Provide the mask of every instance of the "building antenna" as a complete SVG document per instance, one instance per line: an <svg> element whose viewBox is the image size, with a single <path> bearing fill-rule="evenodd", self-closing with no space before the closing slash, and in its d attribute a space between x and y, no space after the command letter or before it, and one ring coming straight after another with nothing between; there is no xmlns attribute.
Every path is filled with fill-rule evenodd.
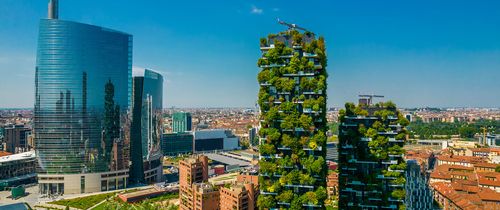
<svg viewBox="0 0 500 210"><path fill-rule="evenodd" d="M301 30L305 32L308 32L313 34L315 34L306 29L295 24L288 23L284 21L283 21L278 18L277 20L279 24L286 26L287 26L289 31L294 30Z"/></svg>

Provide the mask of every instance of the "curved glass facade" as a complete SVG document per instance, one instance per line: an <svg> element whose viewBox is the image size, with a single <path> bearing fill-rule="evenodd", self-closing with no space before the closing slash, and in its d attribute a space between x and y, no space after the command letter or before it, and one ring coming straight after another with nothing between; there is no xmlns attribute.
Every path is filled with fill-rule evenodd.
<svg viewBox="0 0 500 210"><path fill-rule="evenodd" d="M127 169L128 165L130 120L128 116L131 96L132 50L132 35L96 26L57 19L42 19L40 23L37 56L36 64L34 130L36 142L36 150L39 163L38 174L71 174L104 172Z"/></svg>
<svg viewBox="0 0 500 210"><path fill-rule="evenodd" d="M132 141L131 145L131 155L132 163L130 175L130 181L134 183L138 183L146 181L149 182L156 181L156 178L149 179L144 176L143 172L156 168L161 165L159 160L161 156L161 150L160 146L162 130L162 113L163 79L162 75L153 71L146 69L143 76L135 76L133 79L133 112L131 136Z"/></svg>

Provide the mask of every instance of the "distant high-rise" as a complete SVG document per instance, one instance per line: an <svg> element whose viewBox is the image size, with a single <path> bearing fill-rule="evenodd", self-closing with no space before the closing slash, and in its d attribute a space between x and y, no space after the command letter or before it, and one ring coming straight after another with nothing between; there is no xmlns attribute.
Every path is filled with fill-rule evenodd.
<svg viewBox="0 0 500 210"><path fill-rule="evenodd" d="M97 26L57 19L57 0L51 0L49 4L49 19L40 19L35 78L34 134L35 138L39 189L41 194L57 194L82 193L111 190L125 188L128 180L128 155L130 124L128 115L130 103L132 60L132 35Z"/></svg>
<svg viewBox="0 0 500 210"><path fill-rule="evenodd" d="M403 159L404 152L403 147L407 132L405 126L409 124L408 120L399 112L394 103L391 102L372 104L372 97L364 98L357 106L352 103L347 103L344 109L339 112L340 125L339 132L339 209L404 209L405 189L405 177L406 163Z"/></svg>
<svg viewBox="0 0 500 210"><path fill-rule="evenodd" d="M13 126L9 126L5 127L4 132L5 132L4 141L6 146L5 151L9 152L10 153L16 153L25 152L29 150L29 146L28 141L28 137L31 132L31 128L27 127L24 125L11 125Z"/></svg>
<svg viewBox="0 0 500 210"><path fill-rule="evenodd" d="M326 186L327 167L325 159L326 151L326 97L327 79L325 45L323 37L316 38L314 33L307 31L301 33L295 29L302 29L293 24L280 23L290 26L289 30L275 34L271 34L266 38L261 38L260 45L262 56L258 61L258 65L261 69L258 75L258 81L260 85L258 100L260 111L260 127L259 134L260 138L259 157L260 174L259 184L261 192L259 196L257 206L261 209L305 209L324 208L324 202L327 197Z"/></svg>
<svg viewBox="0 0 500 210"><path fill-rule="evenodd" d="M190 113L184 112L177 112L173 114L172 121L172 132L176 133L181 132L191 131L192 129L192 118Z"/></svg>
<svg viewBox="0 0 500 210"><path fill-rule="evenodd" d="M133 92L132 115L131 138L131 155L132 164L130 170L130 183L152 183L161 181L162 172L161 155L161 143L162 125L163 79L162 75L151 70L145 69L142 73L133 77Z"/></svg>

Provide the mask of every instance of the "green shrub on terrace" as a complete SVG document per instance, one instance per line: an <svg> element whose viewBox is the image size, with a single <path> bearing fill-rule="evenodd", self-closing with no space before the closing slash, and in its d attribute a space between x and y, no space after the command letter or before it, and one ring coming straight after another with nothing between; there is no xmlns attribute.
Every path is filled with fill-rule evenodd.
<svg viewBox="0 0 500 210"><path fill-rule="evenodd" d="M354 116L355 114L354 109L355 111L356 105L355 107L354 103L351 103L349 102L345 104L345 116Z"/></svg>
<svg viewBox="0 0 500 210"><path fill-rule="evenodd" d="M276 150L274 145L270 144L261 144L259 148L259 152L260 150L261 154L266 155L271 155L276 153Z"/></svg>
<svg viewBox="0 0 500 210"><path fill-rule="evenodd" d="M382 109L382 110L375 111L374 114L375 116L380 117L384 120L387 120L389 116L393 116L396 114L392 111L390 111L386 109Z"/></svg>
<svg viewBox="0 0 500 210"><path fill-rule="evenodd" d="M281 128L284 129L292 129L290 130L297 128L299 124L298 118L296 114L289 114L284 118L282 123L281 124Z"/></svg>
<svg viewBox="0 0 500 210"><path fill-rule="evenodd" d="M294 194L293 191L289 190L287 190L281 193L277 196L276 197L277 200L281 202L288 203L290 203L293 198L294 198Z"/></svg>
<svg viewBox="0 0 500 210"><path fill-rule="evenodd" d="M319 145L323 145L325 144L327 139L326 135L322 132L320 132L316 133L312 138L312 141L316 142Z"/></svg>
<svg viewBox="0 0 500 210"><path fill-rule="evenodd" d="M410 123L408 119L404 117L401 113L398 113L398 120L395 122L397 123L404 127L408 126Z"/></svg>
<svg viewBox="0 0 500 210"><path fill-rule="evenodd" d="M259 195L257 202L257 204L259 207L259 209L269 209L275 206L276 204L276 202L273 196L265 195Z"/></svg>
<svg viewBox="0 0 500 210"><path fill-rule="evenodd" d="M400 177L401 175L401 173L400 172L390 171L383 170L382 172L385 177Z"/></svg>
<svg viewBox="0 0 500 210"><path fill-rule="evenodd" d="M263 70L258 73L258 78L257 78L259 83L263 83L267 82L271 80L273 76L271 72L271 70L266 70L268 69L264 70Z"/></svg>
<svg viewBox="0 0 500 210"><path fill-rule="evenodd" d="M301 127L305 130L307 130L311 128L312 126L313 128L313 122L312 117L304 114L302 114L299 119L300 127Z"/></svg>
<svg viewBox="0 0 500 210"><path fill-rule="evenodd" d="M368 114L369 114L367 110L363 109L361 106L357 106L354 111L355 115L362 116L368 116Z"/></svg>
<svg viewBox="0 0 500 210"><path fill-rule="evenodd" d="M265 38L260 38L260 45L261 47L265 47L268 46L267 39Z"/></svg>
<svg viewBox="0 0 500 210"><path fill-rule="evenodd" d="M287 78L279 78L275 80L273 85L275 86L278 92L289 92L293 90L295 86L295 80Z"/></svg>
<svg viewBox="0 0 500 210"><path fill-rule="evenodd" d="M405 198L406 194L405 190L401 189L396 189L398 190L394 190L391 194L392 197L396 198L401 200Z"/></svg>
<svg viewBox="0 0 500 210"><path fill-rule="evenodd" d="M404 162L401 163L396 165L390 165L390 169L393 170L406 170L407 164Z"/></svg>
<svg viewBox="0 0 500 210"><path fill-rule="evenodd" d="M275 172L277 167L275 166L278 166L274 163L273 162L261 161L259 164L259 168L262 173L267 173L271 174Z"/></svg>
<svg viewBox="0 0 500 210"><path fill-rule="evenodd" d="M403 149L398 145L394 145L394 146L388 148L388 153L391 155L399 155L404 154L405 150Z"/></svg>
<svg viewBox="0 0 500 210"><path fill-rule="evenodd" d="M406 179L403 177L399 177L396 179L391 181L392 184L399 185L404 185L406 183Z"/></svg>
<svg viewBox="0 0 500 210"><path fill-rule="evenodd" d="M316 198L319 200L325 200L327 197L328 196L327 193L326 189L322 186L320 186L320 188L319 186L315 192L316 196Z"/></svg>
<svg viewBox="0 0 500 210"><path fill-rule="evenodd" d="M296 105L292 102L285 102L281 104L280 103L279 109L284 112L286 113L290 113L294 111L297 111L297 109Z"/></svg>
<svg viewBox="0 0 500 210"><path fill-rule="evenodd" d="M366 133L366 136L373 139L378 135L378 131L376 130L372 127L368 129Z"/></svg>
<svg viewBox="0 0 500 210"><path fill-rule="evenodd" d="M273 122L279 119L280 117L280 116L279 112L278 107L272 107L268 110L269 111L265 113L264 120L268 122Z"/></svg>
<svg viewBox="0 0 500 210"><path fill-rule="evenodd" d="M290 147L290 148L297 145L297 140L293 137L291 137L291 136L287 134L283 134L282 137L282 145L286 147Z"/></svg>
<svg viewBox="0 0 500 210"><path fill-rule="evenodd" d="M315 179L314 178L309 175L311 174L302 174L304 173L300 174L299 184L304 185L313 185L315 181Z"/></svg>
<svg viewBox="0 0 500 210"><path fill-rule="evenodd" d="M311 204L316 205L318 204L318 200L319 200L317 197L315 192L314 191L310 191L308 192L307 192L303 195L302 195L301 199L304 205L305 204Z"/></svg>

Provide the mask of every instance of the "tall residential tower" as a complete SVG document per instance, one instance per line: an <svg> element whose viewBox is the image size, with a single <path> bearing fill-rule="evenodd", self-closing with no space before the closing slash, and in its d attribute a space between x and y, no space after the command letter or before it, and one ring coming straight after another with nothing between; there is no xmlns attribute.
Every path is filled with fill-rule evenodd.
<svg viewBox="0 0 500 210"><path fill-rule="evenodd" d="M51 0L49 4L49 18L40 20L35 77L34 131L38 164L38 181L41 194L57 194L82 193L111 190L125 188L128 178L129 130L130 124L128 115L130 103L132 55L132 35L96 26L58 19L57 0Z"/></svg>
<svg viewBox="0 0 500 210"><path fill-rule="evenodd" d="M403 145L407 132L405 128L409 122L397 109L394 103L390 102L372 104L372 96L364 97L357 106L352 103L347 103L344 109L339 112L340 125L339 130L339 209L404 209L405 189L405 177L406 163L403 159L404 155Z"/></svg>
<svg viewBox="0 0 500 210"><path fill-rule="evenodd" d="M327 81L325 43L322 37L316 38L315 34L308 31L300 32L295 29L302 29L293 24L280 23L289 26L289 30L274 34L260 40L260 48L263 56L258 60L258 65L261 69L258 75L260 90L258 96L258 102L260 109L260 160L259 183L261 191L258 200L258 207L266 209L283 208L297 209L310 208L324 208L324 201L327 197L326 188L326 179L327 171L325 159L326 151L326 97Z"/></svg>

